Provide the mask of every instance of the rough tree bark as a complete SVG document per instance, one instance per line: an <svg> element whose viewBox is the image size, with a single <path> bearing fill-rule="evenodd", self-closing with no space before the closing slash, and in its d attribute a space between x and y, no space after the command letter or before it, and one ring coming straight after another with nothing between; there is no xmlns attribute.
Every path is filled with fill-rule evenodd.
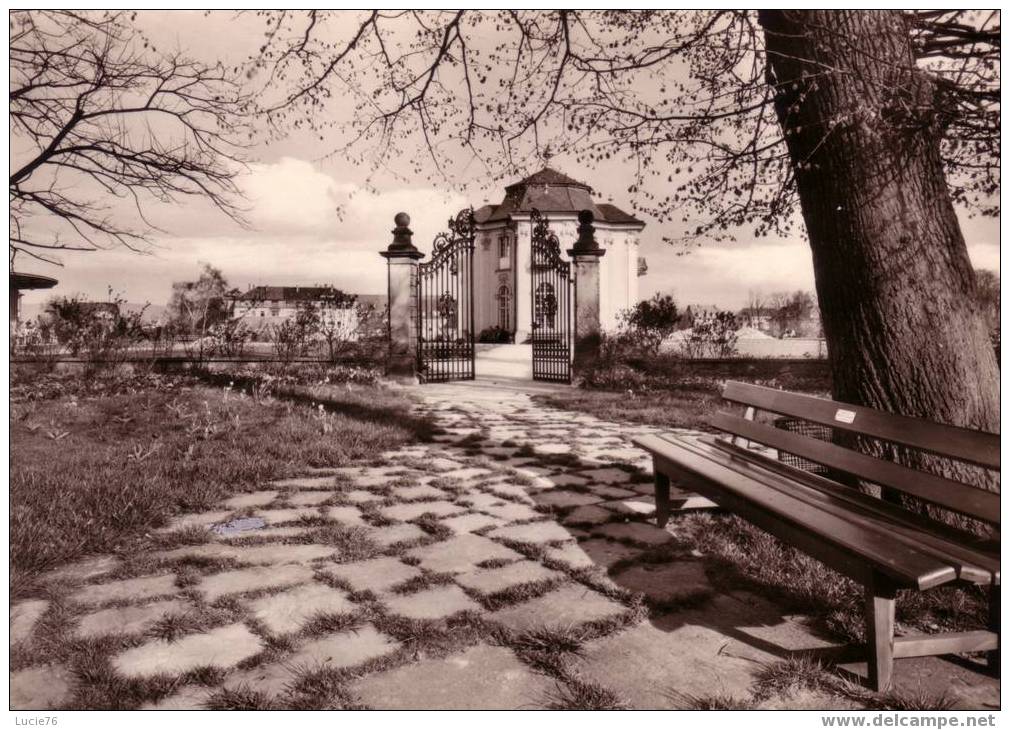
<svg viewBox="0 0 1010 730"><path fill-rule="evenodd" d="M942 92L925 73L916 70L905 21L899 13L855 11L762 11L759 18L765 32L769 79L776 89L776 112L785 133L813 257L816 285L837 399L949 424L999 432L999 370L977 300L975 277L947 186L940 156ZM998 490L998 481L954 469L960 476Z"/></svg>

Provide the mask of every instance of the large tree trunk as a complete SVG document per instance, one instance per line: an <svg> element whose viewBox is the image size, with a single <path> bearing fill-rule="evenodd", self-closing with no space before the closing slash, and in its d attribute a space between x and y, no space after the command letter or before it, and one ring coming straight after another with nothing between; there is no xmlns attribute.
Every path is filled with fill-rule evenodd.
<svg viewBox="0 0 1010 730"><path fill-rule="evenodd" d="M901 13L878 11L762 11L759 19L765 31L768 75L776 90L776 111L785 134L812 251L817 290L837 399L963 427L999 432L999 370L976 296L975 276L947 188L940 156L942 121L937 89L927 75L915 69L908 31ZM947 465L941 470L998 490L998 480Z"/></svg>

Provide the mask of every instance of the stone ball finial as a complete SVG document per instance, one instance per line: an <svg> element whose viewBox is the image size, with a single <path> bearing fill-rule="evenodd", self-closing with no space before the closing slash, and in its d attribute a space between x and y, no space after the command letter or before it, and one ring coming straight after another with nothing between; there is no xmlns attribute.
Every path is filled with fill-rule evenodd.
<svg viewBox="0 0 1010 730"><path fill-rule="evenodd" d="M594 215L592 211L588 209L583 209L578 214L579 225L578 228L578 238L573 248L569 250L569 255L576 256L594 256L598 257L604 255L604 250L600 247L595 238Z"/></svg>
<svg viewBox="0 0 1010 730"><path fill-rule="evenodd" d="M392 241L383 255L387 257L403 258L403 257L416 259L423 256L412 243L412 237L413 233L409 227L411 217L405 212L399 212L394 217L395 226L392 231L393 237Z"/></svg>

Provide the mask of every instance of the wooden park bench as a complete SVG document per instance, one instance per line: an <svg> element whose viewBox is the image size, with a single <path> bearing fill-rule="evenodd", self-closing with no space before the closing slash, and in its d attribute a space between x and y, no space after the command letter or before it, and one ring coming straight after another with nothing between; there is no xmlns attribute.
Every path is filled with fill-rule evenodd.
<svg viewBox="0 0 1010 730"><path fill-rule="evenodd" d="M635 438L635 443L653 455L658 523L664 527L670 514L670 482L701 495L865 586L867 653L870 685L879 692L890 684L894 659L965 652L988 652L989 668L999 671L999 494L861 453L831 440L831 429L1000 471L999 436L789 392L730 381L722 392L724 400L746 407L744 417L720 410L710 423L728 436L689 437L661 434ZM897 589L922 591L951 583L967 583L990 587L989 630L894 637L895 598ZM853 487L859 482L869 482L993 526L995 537L986 539L903 508L896 501L880 499ZM828 431L827 441L754 419L757 412L765 412ZM782 461L786 457L820 466L819 473L798 468Z"/></svg>

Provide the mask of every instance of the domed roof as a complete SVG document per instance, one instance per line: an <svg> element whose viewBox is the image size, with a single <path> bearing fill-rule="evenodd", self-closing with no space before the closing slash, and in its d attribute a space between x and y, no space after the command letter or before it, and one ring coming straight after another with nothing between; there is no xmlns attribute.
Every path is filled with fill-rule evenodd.
<svg viewBox="0 0 1010 730"><path fill-rule="evenodd" d="M596 220L602 222L644 225L643 222L612 205L594 203L590 186L548 167L506 187L504 200L499 205L486 205L474 212L477 223L483 223L504 220L515 217L526 217L534 209L547 213L575 213L587 209L592 211Z"/></svg>

